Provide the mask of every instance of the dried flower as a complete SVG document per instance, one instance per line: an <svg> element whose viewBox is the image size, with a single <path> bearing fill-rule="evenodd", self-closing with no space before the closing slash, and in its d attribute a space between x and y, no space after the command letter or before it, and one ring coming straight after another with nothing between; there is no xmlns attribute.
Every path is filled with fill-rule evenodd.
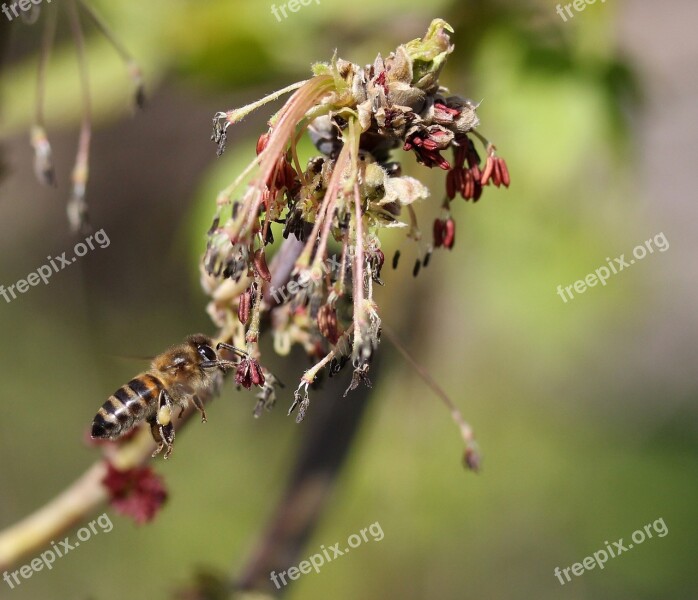
<svg viewBox="0 0 698 600"><path fill-rule="evenodd" d="M247 388L256 385L263 387L256 415L272 396L259 363L258 337L262 313L273 309L271 324L276 352L287 354L294 343L300 344L316 363L302 375L290 412L298 408L297 420L301 422L309 406L308 389L325 366L334 374L351 359L354 369L350 390L368 379L371 359L380 342L381 322L373 294L373 283L382 285L381 270L385 261L379 238L385 228L406 228L407 237L422 245L414 204L428 200L430 191L416 178L404 176L395 155L402 150L414 153L419 163L447 171L443 216L434 223L434 247L453 248L456 230L450 203L458 194L476 202L490 181L496 185L510 184L505 162L496 155L494 146L478 133L477 103L448 93L439 84L439 76L453 48L450 39L451 27L441 19L434 19L424 36L402 45L385 57L380 55L365 68L334 56L329 63L314 64L312 77L244 107L215 114L212 138L219 154L225 149L228 129L256 109L288 92L294 92L257 140L255 159L226 190L221 191L204 261L207 290L214 298L208 312L224 327L223 336L239 347L246 345L247 356L237 367L236 382ZM284 224L283 238L295 237L302 245L281 300L265 304L271 274L266 262L265 246L272 244L271 223ZM301 166L296 146L300 133L307 131L319 154ZM253 279L258 298L252 299L249 290L230 295L226 277L239 282L245 277ZM429 263L431 248L419 248L413 274ZM334 242L342 248L338 268L330 268L330 247ZM483 166L473 140L482 142L488 158ZM400 253L396 251L392 266L396 268ZM451 150L453 161L443 154Z"/></svg>
<svg viewBox="0 0 698 600"><path fill-rule="evenodd" d="M262 387L265 382L265 377L262 369L257 360L250 358L245 358L239 361L236 371L235 380L237 384L249 389L254 385Z"/></svg>

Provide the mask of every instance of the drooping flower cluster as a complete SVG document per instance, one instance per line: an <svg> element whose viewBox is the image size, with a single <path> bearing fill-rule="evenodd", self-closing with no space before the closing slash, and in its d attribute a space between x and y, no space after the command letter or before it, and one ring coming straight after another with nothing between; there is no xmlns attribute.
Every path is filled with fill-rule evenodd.
<svg viewBox="0 0 698 600"><path fill-rule="evenodd" d="M369 365L380 338L381 322L373 294L374 282L382 286L381 272L385 259L378 236L383 228L403 227L420 248L414 274L428 261L432 248L452 248L455 241L455 222L451 214L451 202L459 193L464 199L477 201L488 184L509 186L509 172L493 146L475 130L479 123L476 103L448 93L439 83L439 75L453 47L448 33L454 31L443 19L433 20L424 37L401 45L386 58L379 55L372 64L362 67L341 59L314 65L312 79L293 85L249 106L215 115L213 137L221 154L225 149L229 126L283 93L294 92L257 141L257 156L231 186L220 193L203 263L203 286L213 299L209 311L223 337L248 353L235 378L239 385L262 387L258 408L274 404L276 379L259 364L258 341L262 314L270 311L275 350L285 355L296 342L318 361L302 377L289 413L298 407L297 420L302 420L309 405L308 388L325 366L333 376L351 359L354 373L349 390L368 380ZM433 223L434 242L424 247L412 204L428 197L430 191L417 179L403 175L394 155L398 150L413 152L421 165L448 170L441 217ZM267 265L266 250L274 241L272 223L280 223L287 242L279 252L281 262L291 260L287 279L272 283L272 270ZM297 142L307 132L320 153L301 166L298 155ZM484 165L473 142L482 142L486 153ZM452 150L452 162L441 153ZM406 211L409 224L401 219Z"/></svg>
<svg viewBox="0 0 698 600"><path fill-rule="evenodd" d="M40 12L46 12L39 63L35 119L31 129L30 142L34 152L34 169L37 180L43 185L56 186L57 182L51 145L46 130L44 111L47 67L56 37L57 12L65 8L78 58L82 105L82 120L77 153L71 176L71 192L67 207L67 215L72 231L85 234L90 231L88 208L86 194L89 177L89 162L92 133L91 98L86 58L85 37L81 16L87 17L113 47L122 59L135 86L134 100L137 107L142 108L145 103L145 96L142 71L123 44L113 34L106 23L87 0L76 1L41 7L34 2L35 20Z"/></svg>

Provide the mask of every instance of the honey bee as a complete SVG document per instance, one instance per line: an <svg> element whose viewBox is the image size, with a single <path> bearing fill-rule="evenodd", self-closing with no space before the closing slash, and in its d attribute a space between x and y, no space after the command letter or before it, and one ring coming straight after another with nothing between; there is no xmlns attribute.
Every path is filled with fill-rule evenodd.
<svg viewBox="0 0 698 600"><path fill-rule="evenodd" d="M149 370L137 376L119 389L107 399L94 417L91 433L93 438L119 439L145 420L150 426L152 435L158 446L153 456L167 448L164 458L168 458L172 451L175 433L171 414L176 407L180 408L180 418L190 399L202 415L202 422L206 422L206 415L201 396L214 391L220 379L220 373L237 366L237 362L222 359L217 352L223 347L239 357L248 356L230 344L220 343L214 347L213 339L200 333L186 338L184 343L174 346L153 359Z"/></svg>

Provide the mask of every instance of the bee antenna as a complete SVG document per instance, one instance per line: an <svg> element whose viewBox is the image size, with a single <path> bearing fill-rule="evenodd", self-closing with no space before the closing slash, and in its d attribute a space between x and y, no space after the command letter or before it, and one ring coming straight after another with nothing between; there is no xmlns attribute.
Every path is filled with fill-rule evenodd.
<svg viewBox="0 0 698 600"><path fill-rule="evenodd" d="M228 344L224 342L219 342L216 347L217 350L223 348L232 352L236 354L241 357L247 357L248 353L243 351L232 345Z"/></svg>

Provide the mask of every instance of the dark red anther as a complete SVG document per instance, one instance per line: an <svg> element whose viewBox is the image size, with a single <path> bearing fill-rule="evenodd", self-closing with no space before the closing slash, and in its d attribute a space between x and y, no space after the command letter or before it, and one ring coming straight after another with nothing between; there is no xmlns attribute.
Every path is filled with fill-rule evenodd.
<svg viewBox="0 0 698 600"><path fill-rule="evenodd" d="M265 379L262 369L257 360L250 358L244 358L238 365L236 371L235 380L236 384L240 385L248 389L253 385L263 386Z"/></svg>
<svg viewBox="0 0 698 600"><path fill-rule="evenodd" d="M433 227L434 247L441 247L444 243L444 222L440 219L436 218Z"/></svg>
<svg viewBox="0 0 698 600"><path fill-rule="evenodd" d="M446 180L446 194L449 199L450 200L454 199L456 194L456 183L455 185L456 177L456 169L452 169L447 173Z"/></svg>
<svg viewBox="0 0 698 600"><path fill-rule="evenodd" d="M250 360L250 375L251 383L260 387L264 385L265 379L262 368L256 360Z"/></svg>
<svg viewBox="0 0 698 600"><path fill-rule="evenodd" d="M254 258L253 258L255 269L259 275L263 279L268 282L272 281L271 280L271 274L267 265L265 254L264 250L261 248L254 252Z"/></svg>
<svg viewBox="0 0 698 600"><path fill-rule="evenodd" d="M461 194L464 199L468 200L473 198L475 193L475 185L474 179L472 173L469 169L464 169L462 172L463 182L461 190Z"/></svg>
<svg viewBox="0 0 698 600"><path fill-rule="evenodd" d="M244 325L248 322L250 313L251 305L252 294L250 288L240 295L239 299L238 310L238 317L240 322Z"/></svg>
<svg viewBox="0 0 698 600"><path fill-rule="evenodd" d="M487 185L491 177L493 172L495 159L492 155L488 155L485 167L480 179L480 184L483 186Z"/></svg>
<svg viewBox="0 0 698 600"><path fill-rule="evenodd" d="M270 137L270 131L267 132L260 135L257 142L256 149L257 155L259 155L263 152L267 145Z"/></svg>
<svg viewBox="0 0 698 600"><path fill-rule="evenodd" d="M479 181L475 181L474 184L473 201L476 202L481 198L483 190L483 187L480 185Z"/></svg>
<svg viewBox="0 0 698 600"><path fill-rule="evenodd" d="M501 167L498 157L493 160L494 165L492 175L492 182L496 187L500 187L502 183L502 176Z"/></svg>
<svg viewBox="0 0 698 600"><path fill-rule="evenodd" d="M498 160L500 168L502 183L504 186L508 188L510 184L510 175L506 163L504 159L500 157Z"/></svg>
<svg viewBox="0 0 698 600"><path fill-rule="evenodd" d="M455 222L450 216L443 224L443 246L450 250L453 246L455 242Z"/></svg>

